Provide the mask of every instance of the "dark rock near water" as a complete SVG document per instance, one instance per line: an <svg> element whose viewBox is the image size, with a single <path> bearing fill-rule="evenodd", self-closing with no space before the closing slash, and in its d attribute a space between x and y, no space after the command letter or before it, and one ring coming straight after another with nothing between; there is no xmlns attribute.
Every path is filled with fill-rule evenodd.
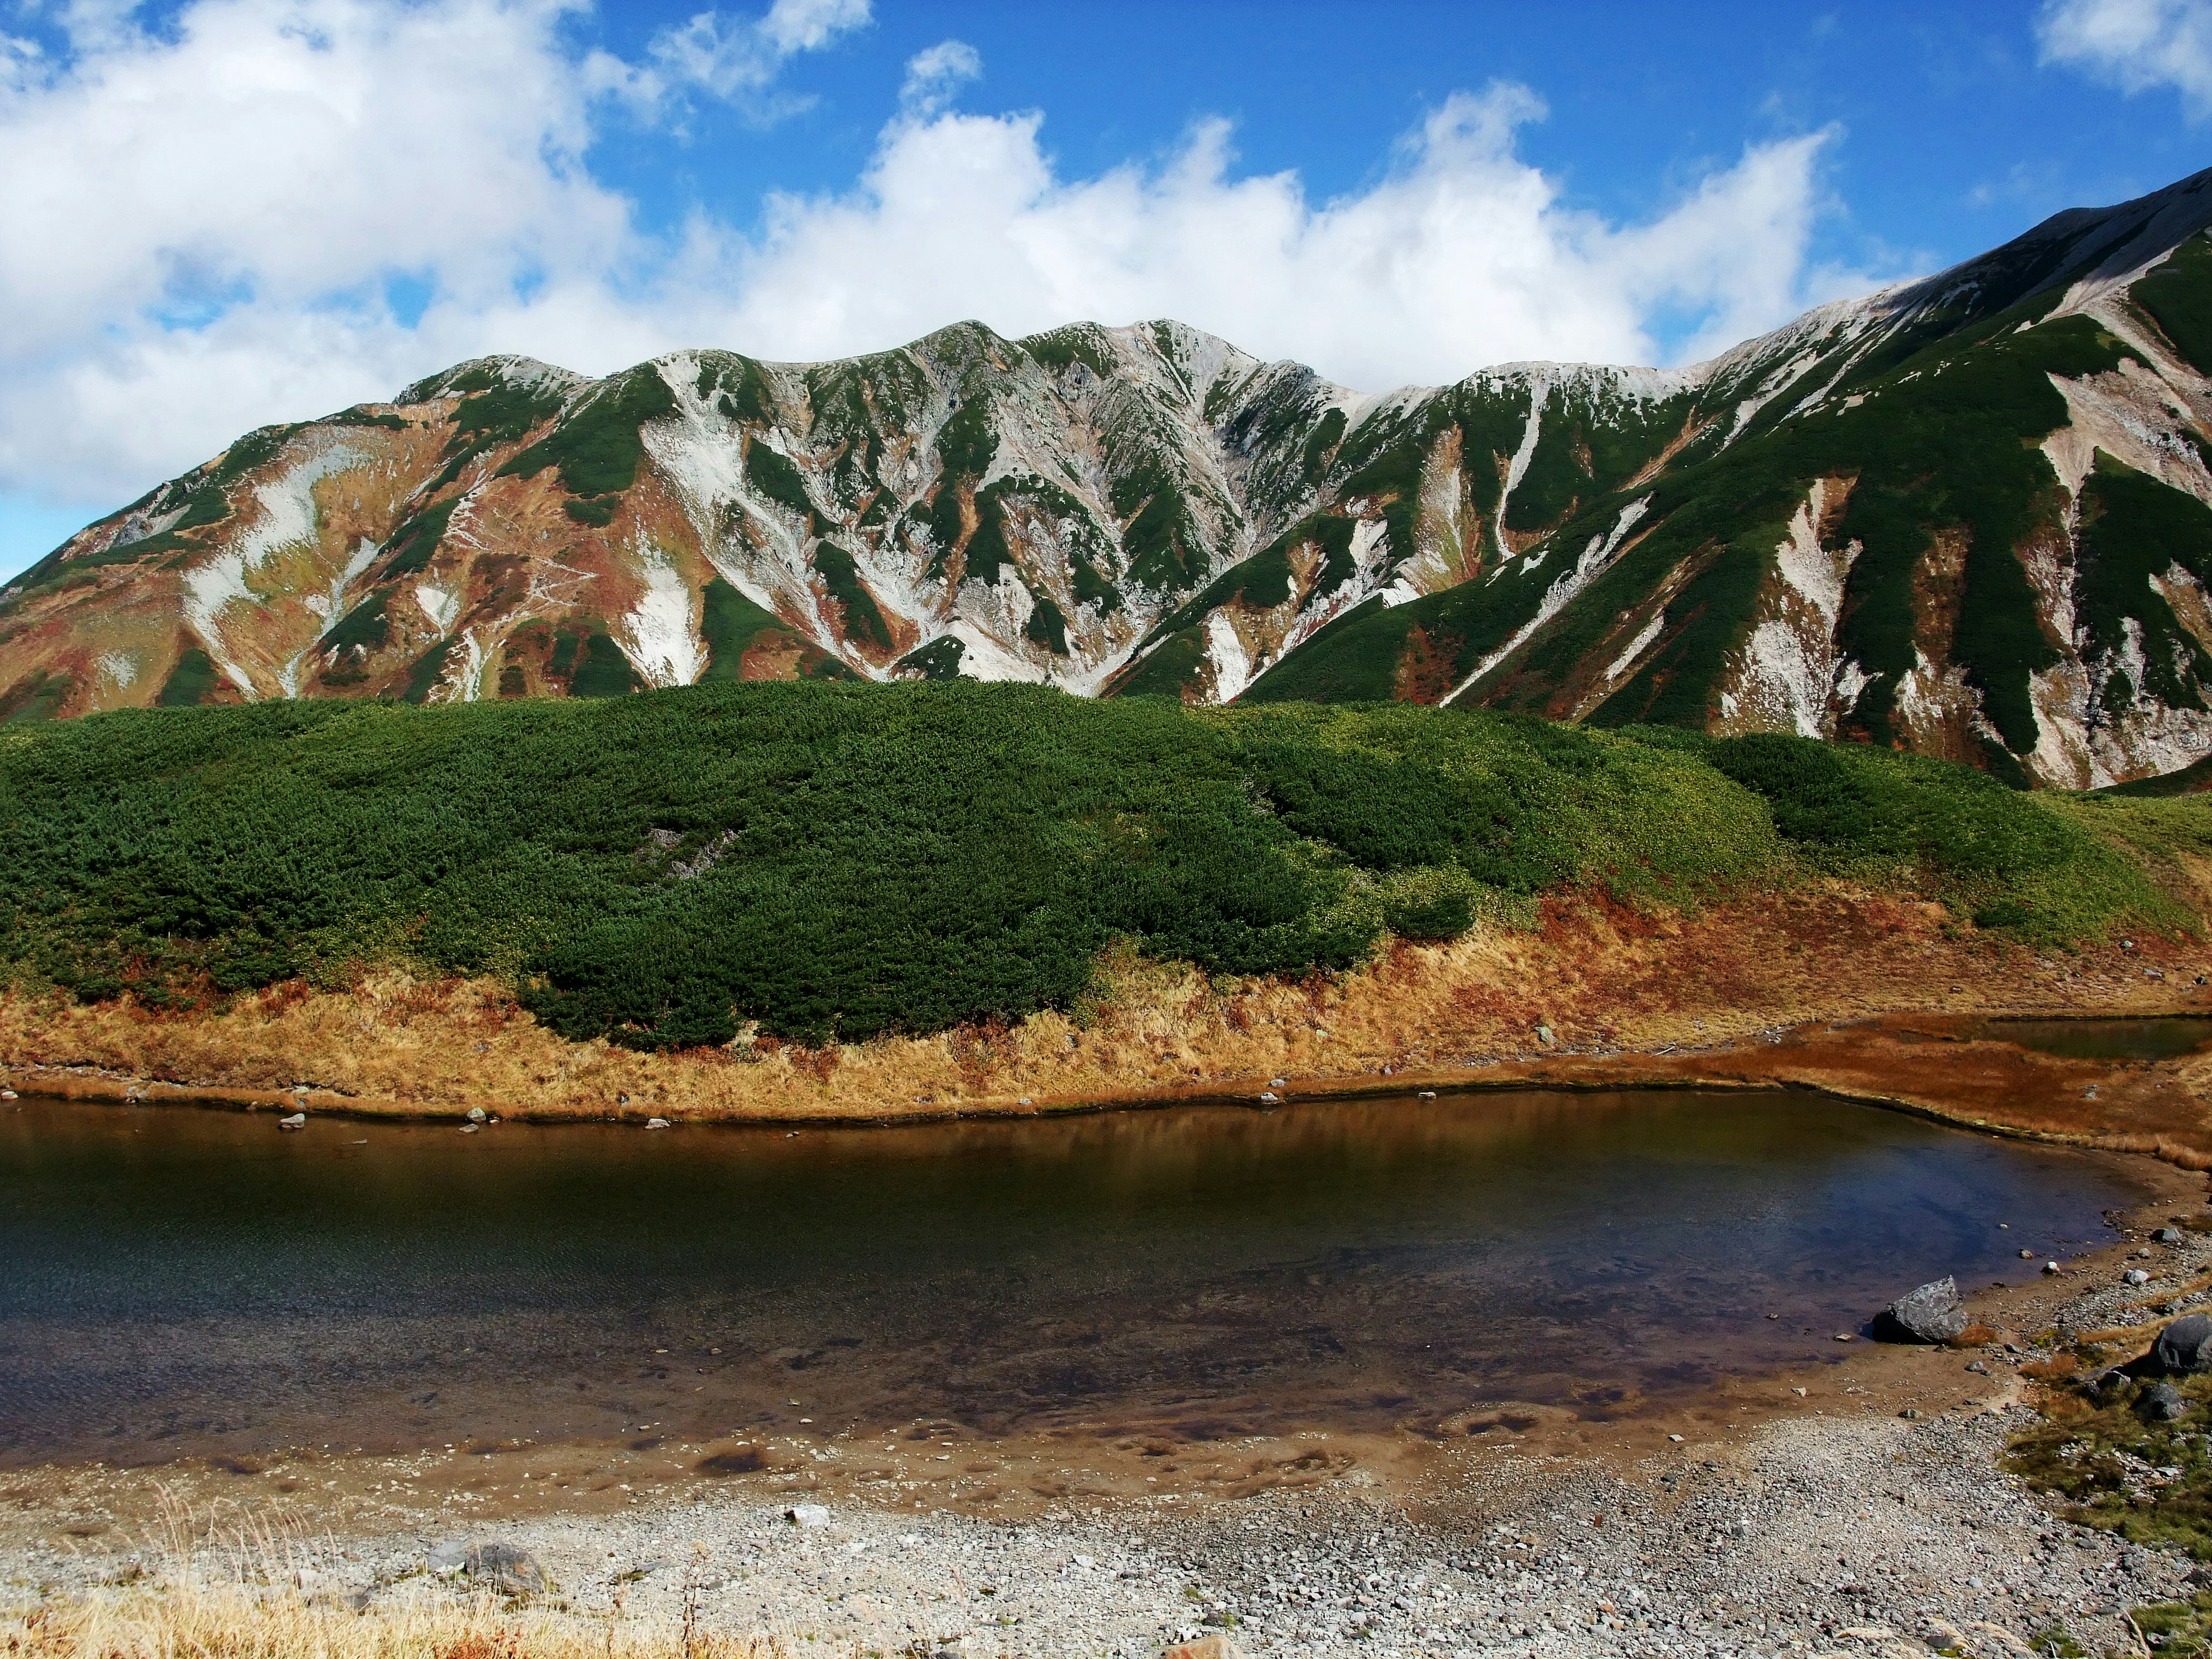
<svg viewBox="0 0 2212 1659"><path fill-rule="evenodd" d="M1948 1277L1920 1286L1892 1303L1873 1321L1872 1334L1878 1340L1894 1342L1943 1343L1955 1339L1966 1329L1970 1318L1962 1306L1954 1278Z"/></svg>
<svg viewBox="0 0 2212 1659"><path fill-rule="evenodd" d="M2151 1352L2156 1371L2164 1376L2188 1375L2212 1370L2212 1317L2195 1313L2176 1320L2161 1332Z"/></svg>

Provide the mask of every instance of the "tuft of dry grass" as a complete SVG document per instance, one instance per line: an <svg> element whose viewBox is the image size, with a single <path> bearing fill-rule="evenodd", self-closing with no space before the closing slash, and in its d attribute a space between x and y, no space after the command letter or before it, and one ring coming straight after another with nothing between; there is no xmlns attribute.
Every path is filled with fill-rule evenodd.
<svg viewBox="0 0 2212 1659"><path fill-rule="evenodd" d="M126 1581L0 1612L0 1654L27 1659L791 1659L793 1644L780 1632L728 1633L704 1626L689 1587L679 1618L628 1615L619 1596L607 1613L574 1612L555 1598L540 1604L455 1592L427 1582L402 1586L360 1607L317 1591L314 1561L327 1557L312 1540L262 1516L222 1524L172 1506L144 1554L155 1566L135 1570ZM860 1659L860 1653L810 1639L807 1652L816 1659Z"/></svg>

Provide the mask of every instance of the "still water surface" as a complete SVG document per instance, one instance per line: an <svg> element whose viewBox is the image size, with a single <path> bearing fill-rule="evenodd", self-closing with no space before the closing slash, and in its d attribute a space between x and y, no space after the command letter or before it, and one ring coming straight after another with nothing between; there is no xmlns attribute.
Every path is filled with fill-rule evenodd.
<svg viewBox="0 0 2212 1659"><path fill-rule="evenodd" d="M708 1434L950 1419L986 1435L1083 1423L1218 1432L1439 1421L1479 1401L1534 1400L1601 1417L1680 1397L1724 1375L1818 1355L1899 1290L1946 1272L1978 1283L2021 1273L2020 1249L2067 1253L2106 1237L2101 1211L2144 1198L2125 1161L1963 1135L1901 1115L1806 1096L1524 1094L1248 1109L1192 1108L1053 1120L825 1131L501 1125L483 1133L322 1119L287 1135L267 1115L26 1102L0 1115L0 1462L92 1457L131 1462L301 1444L386 1449L496 1438Z"/></svg>
<svg viewBox="0 0 2212 1659"><path fill-rule="evenodd" d="M2014 1043L2027 1048L2074 1059L2154 1061L2189 1054L2212 1040L2212 1019L2199 1015L2159 1018L1995 1018L1980 1021L1972 1035L1983 1039Z"/></svg>

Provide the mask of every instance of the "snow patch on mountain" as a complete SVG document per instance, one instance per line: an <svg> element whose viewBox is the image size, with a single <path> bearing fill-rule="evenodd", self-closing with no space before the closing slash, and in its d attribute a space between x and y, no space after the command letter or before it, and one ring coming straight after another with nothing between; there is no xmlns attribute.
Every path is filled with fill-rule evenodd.
<svg viewBox="0 0 2212 1659"><path fill-rule="evenodd" d="M260 604L249 580L276 552L313 541L318 517L313 489L321 479L364 459L346 443L325 440L276 477L253 488L251 521L245 532L208 558L183 572L181 615L211 657L249 702L262 695L224 635L223 614L234 604Z"/></svg>
<svg viewBox="0 0 2212 1659"><path fill-rule="evenodd" d="M693 593L664 550L648 543L641 542L633 548L636 566L643 579L643 590L635 607L621 620L612 635L620 650L647 684L657 688L693 684L706 666L703 644L696 629Z"/></svg>

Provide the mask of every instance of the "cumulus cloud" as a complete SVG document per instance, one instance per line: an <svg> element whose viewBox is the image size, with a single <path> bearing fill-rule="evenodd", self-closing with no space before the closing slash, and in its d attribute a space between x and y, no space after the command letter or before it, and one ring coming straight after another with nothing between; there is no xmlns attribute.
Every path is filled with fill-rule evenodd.
<svg viewBox="0 0 2212 1659"><path fill-rule="evenodd" d="M2193 118L2212 113L2212 4L2204 0L2047 0L2037 23L2043 62L2078 68L2129 93L2169 86L2179 90Z"/></svg>
<svg viewBox="0 0 2212 1659"><path fill-rule="evenodd" d="M692 19L629 66L574 47L566 0L192 0L158 39L112 5L65 54L0 58L0 490L118 501L209 454L251 425L339 408L474 354L516 350L599 374L676 347L714 343L772 357L821 357L893 345L963 317L1016 335L1068 321L1173 316L1364 388L1451 380L1491 362L1535 356L1630 362L1705 355L1862 281L1811 265L1826 133L1753 146L1644 223L1620 224L1567 204L1556 181L1516 155L1516 134L1543 111L1534 94L1510 84L1449 98L1407 137L1378 179L1340 198L1312 200L1297 174L1240 173L1225 124L1201 124L1165 160L1069 177L1045 147L1041 112L973 114L951 101L982 67L973 48L949 40L917 56L868 167L845 191L771 198L750 228L702 216L666 235L641 228L634 204L592 175L585 159L593 133L651 78L704 95L772 96L762 64L831 43L867 20L865 0L782 0L750 22Z"/></svg>
<svg viewBox="0 0 2212 1659"><path fill-rule="evenodd" d="M1756 146L1650 223L1622 228L1561 204L1558 184L1515 154L1516 130L1544 112L1528 88L1502 85L1446 100L1407 140L1387 176L1336 201L1310 202L1295 173L1238 177L1225 123L1204 124L1164 165L1064 179L1042 143L1040 115L908 114L890 126L860 189L839 198L776 199L759 240L730 249L739 279L723 336L763 353L808 357L893 343L957 318L974 316L1012 334L1080 319L1176 316L1266 355L1295 357L1364 388L1455 378L1492 362L1525 356L1648 362L1660 353L1651 319L1662 313L1694 318L1686 356L1715 351L1857 280L1808 270L1808 246L1822 200L1816 172L1827 133Z"/></svg>

